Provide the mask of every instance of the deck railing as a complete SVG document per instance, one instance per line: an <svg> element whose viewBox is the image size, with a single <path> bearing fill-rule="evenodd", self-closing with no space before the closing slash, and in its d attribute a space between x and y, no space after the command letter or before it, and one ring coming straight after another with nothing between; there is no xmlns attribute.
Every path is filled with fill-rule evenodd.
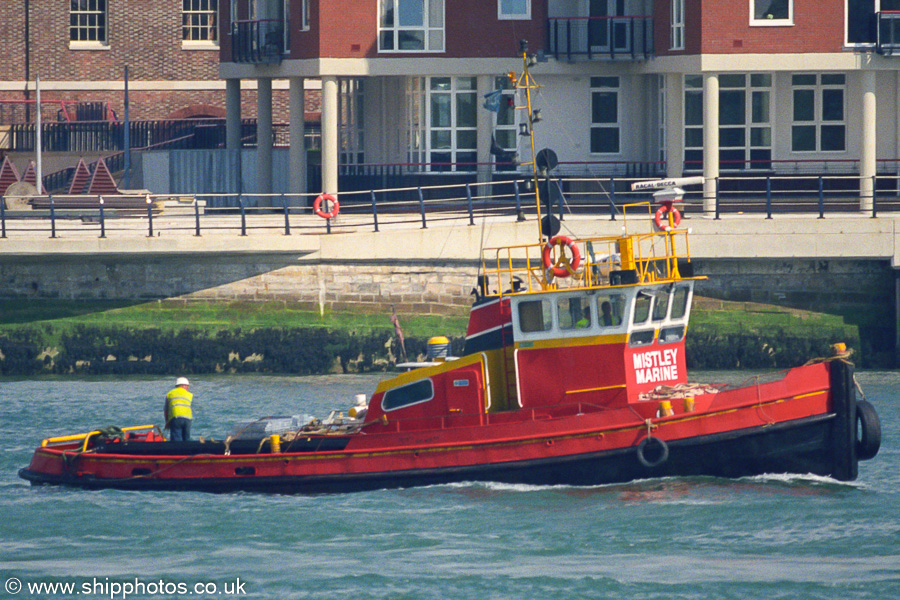
<svg viewBox="0 0 900 600"><path fill-rule="evenodd" d="M547 24L547 54L558 60L574 61L579 60L644 60L653 56L653 18L648 16L614 16L610 17L583 17L549 18Z"/></svg>

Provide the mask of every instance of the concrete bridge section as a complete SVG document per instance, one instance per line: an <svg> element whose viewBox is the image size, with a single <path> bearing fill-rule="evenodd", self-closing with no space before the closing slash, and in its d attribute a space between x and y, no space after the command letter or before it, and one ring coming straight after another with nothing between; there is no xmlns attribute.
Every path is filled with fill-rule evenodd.
<svg viewBox="0 0 900 600"><path fill-rule="evenodd" d="M167 228L161 220L152 238L137 218L130 230L125 219L104 239L94 231L66 230L51 238L44 232L11 228L0 242L0 296L7 298L46 298L147 300L166 298L271 301L285 301L325 310L349 304L375 311L387 311L392 304L401 312L464 313L471 301L482 248L539 242L535 220L517 222L514 217L485 219L470 226L468 219L433 221L426 229L411 223L382 226L378 233L365 217L343 216L330 235L322 228L286 235L278 229L278 215L272 215L273 227L249 229L245 237L234 230L206 225L202 236L195 236L190 227ZM882 335L897 347L900 241L899 219L844 214L821 219L811 216L781 216L733 215L717 220L700 216L685 217L680 227L691 230L690 250L696 273L710 276L698 289L700 294L723 299L763 302L875 319L883 328ZM625 221L605 218L565 217L561 233L575 237L620 235ZM628 218L629 231L649 231L649 219Z"/></svg>

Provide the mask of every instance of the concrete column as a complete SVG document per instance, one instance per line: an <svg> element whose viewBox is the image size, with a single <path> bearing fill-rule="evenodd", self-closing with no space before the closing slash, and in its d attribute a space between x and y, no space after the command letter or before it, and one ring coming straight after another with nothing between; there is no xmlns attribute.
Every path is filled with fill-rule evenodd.
<svg viewBox="0 0 900 600"><path fill-rule="evenodd" d="M337 194L338 190L339 143L338 86L337 78L332 76L322 77L321 135L322 187L322 193Z"/></svg>
<svg viewBox="0 0 900 600"><path fill-rule="evenodd" d="M715 210L715 196L716 180L719 175L719 82L717 74L707 73L704 77L704 127L703 132L704 146L703 175L706 179L704 185L703 210L708 214L713 214Z"/></svg>
<svg viewBox="0 0 900 600"><path fill-rule="evenodd" d="M241 146L241 100L240 87L241 81L238 79L228 79L226 82L226 148L230 150L239 150Z"/></svg>
<svg viewBox="0 0 900 600"><path fill-rule="evenodd" d="M273 135L272 112L272 80L268 78L262 78L258 80L257 104L258 108L257 129L257 192L261 194L270 194L272 190L272 178L273 174L272 161ZM260 199L261 205L270 205L270 199Z"/></svg>
<svg viewBox="0 0 900 600"><path fill-rule="evenodd" d="M860 90L862 97L862 125L860 139L860 212L871 212L872 208L875 189L874 180L876 173L876 104L876 72L869 70L860 71Z"/></svg>
<svg viewBox="0 0 900 600"><path fill-rule="evenodd" d="M307 179L305 142L305 123L304 116L305 110L304 87L304 79L300 77L291 77L289 81L289 109L290 117L289 134L290 138L289 161L289 193L294 194L306 193Z"/></svg>
<svg viewBox="0 0 900 600"><path fill-rule="evenodd" d="M490 153L493 128L493 113L478 106L477 112L477 160L479 164L477 172L477 181L481 183L490 182L493 169L490 165L494 158ZM493 91L494 83L494 76L482 75L477 77L477 97L480 101L485 95Z"/></svg>
<svg viewBox="0 0 900 600"><path fill-rule="evenodd" d="M683 101L684 97L683 84L683 77L681 73L670 73L665 75L666 91L665 123L666 133L666 141L667 177L681 177L683 173L684 157L684 118Z"/></svg>

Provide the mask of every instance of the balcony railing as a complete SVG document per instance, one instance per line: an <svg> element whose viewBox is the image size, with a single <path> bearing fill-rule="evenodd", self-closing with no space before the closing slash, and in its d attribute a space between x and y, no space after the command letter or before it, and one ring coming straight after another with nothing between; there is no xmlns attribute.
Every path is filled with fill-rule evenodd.
<svg viewBox="0 0 900 600"><path fill-rule="evenodd" d="M552 18L548 20L548 44L547 53L558 60L574 61L579 60L633 60L650 58L654 54L653 39L653 17L641 16L618 16L616 17L588 17Z"/></svg>
<svg viewBox="0 0 900 600"><path fill-rule="evenodd" d="M238 63L278 63L282 61L284 50L284 21L279 19L266 19L250 21L236 21L232 23L231 31L232 41L232 61Z"/></svg>
<svg viewBox="0 0 900 600"><path fill-rule="evenodd" d="M884 55L891 55L900 50L900 11L881 11L876 14L876 29L877 33L876 48L877 52Z"/></svg>

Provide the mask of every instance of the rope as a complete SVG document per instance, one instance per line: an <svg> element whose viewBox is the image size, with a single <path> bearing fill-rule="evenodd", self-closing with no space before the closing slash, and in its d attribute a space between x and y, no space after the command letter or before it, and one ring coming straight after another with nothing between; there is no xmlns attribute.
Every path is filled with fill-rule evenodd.
<svg viewBox="0 0 900 600"><path fill-rule="evenodd" d="M673 386L665 385L659 385L654 390L639 395L639 400L644 401L682 399L686 397L718 393L724 385L718 385L695 383L681 383Z"/></svg>

